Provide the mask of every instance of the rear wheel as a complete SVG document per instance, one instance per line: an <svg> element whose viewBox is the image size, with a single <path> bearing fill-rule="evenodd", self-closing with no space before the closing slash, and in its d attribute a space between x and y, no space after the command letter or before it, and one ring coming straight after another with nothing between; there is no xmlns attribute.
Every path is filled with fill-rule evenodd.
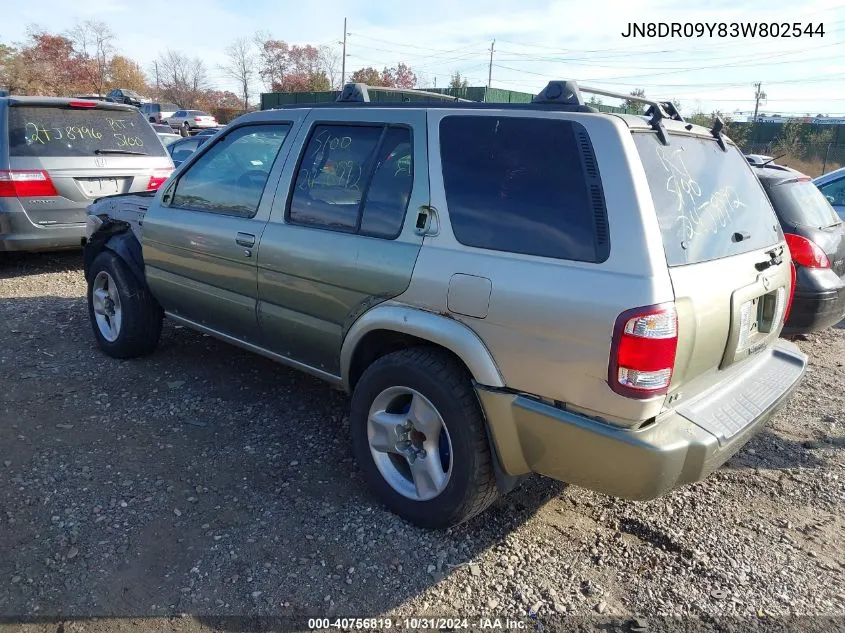
<svg viewBox="0 0 845 633"><path fill-rule="evenodd" d="M146 287L133 274L119 257L107 249L96 257L90 268L87 294L89 314L95 338L99 347L108 355L117 358L133 358L151 353L157 346L162 328L163 312Z"/></svg>
<svg viewBox="0 0 845 633"><path fill-rule="evenodd" d="M444 528L464 522L487 508L497 497L493 464L482 414L467 371L458 361L445 352L434 348L412 348L383 356L366 370L356 386L353 396L350 423L354 453L366 481L380 501L404 518L424 528Z"/></svg>

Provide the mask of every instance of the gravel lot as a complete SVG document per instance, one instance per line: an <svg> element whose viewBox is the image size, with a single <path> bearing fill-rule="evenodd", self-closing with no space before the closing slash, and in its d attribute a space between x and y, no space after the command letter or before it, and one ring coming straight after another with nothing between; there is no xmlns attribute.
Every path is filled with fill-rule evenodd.
<svg viewBox="0 0 845 633"><path fill-rule="evenodd" d="M654 625L662 616L691 615L706 623L721 617L842 616L825 624L836 627L845 624L845 368L845 329L833 329L798 343L812 359L800 391L761 434L710 479L651 502L625 502L540 478L531 479L476 520L448 532L423 532L380 508L367 493L350 455L345 396L308 377L183 328L166 325L158 353L146 359L120 362L96 350L85 307L80 253L4 256L0 261L0 609L1 631L250 630L281 622L305 622L306 616L498 616L554 624L644 616Z"/></svg>

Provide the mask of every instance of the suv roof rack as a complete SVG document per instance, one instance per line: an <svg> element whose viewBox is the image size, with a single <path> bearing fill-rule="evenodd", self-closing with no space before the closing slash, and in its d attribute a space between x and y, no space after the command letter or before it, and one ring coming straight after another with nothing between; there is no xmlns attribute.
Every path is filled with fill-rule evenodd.
<svg viewBox="0 0 845 633"><path fill-rule="evenodd" d="M396 93L409 97L403 98L403 102L407 102L411 101L410 96L418 96L445 101L475 103L469 100L450 95L421 90L394 88L378 86L373 86L363 83L346 83L336 100L337 102L370 103L370 92Z"/></svg>

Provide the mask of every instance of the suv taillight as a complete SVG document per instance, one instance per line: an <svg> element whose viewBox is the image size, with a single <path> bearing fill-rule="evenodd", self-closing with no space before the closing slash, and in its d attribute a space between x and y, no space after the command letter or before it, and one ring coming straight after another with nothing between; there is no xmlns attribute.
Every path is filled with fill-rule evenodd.
<svg viewBox="0 0 845 633"><path fill-rule="evenodd" d="M830 263L824 251L815 243L801 236L785 233L784 236L788 246L792 258L795 263L808 268L830 268Z"/></svg>
<svg viewBox="0 0 845 633"><path fill-rule="evenodd" d="M54 197L58 195L51 179L46 171L0 170L0 197Z"/></svg>
<svg viewBox="0 0 845 633"><path fill-rule="evenodd" d="M147 185L147 190L157 190L170 176L173 170L171 169L163 169L159 170L154 170Z"/></svg>
<svg viewBox="0 0 845 633"><path fill-rule="evenodd" d="M789 294L784 314L783 322L786 323L789 317L790 312L795 292L796 278L796 270L795 265L792 261L790 264L791 282Z"/></svg>
<svg viewBox="0 0 845 633"><path fill-rule="evenodd" d="M631 398L644 399L667 393L674 368L678 334L677 315L674 304L662 304L629 310L619 315L615 324L610 357L608 383L616 393Z"/></svg>

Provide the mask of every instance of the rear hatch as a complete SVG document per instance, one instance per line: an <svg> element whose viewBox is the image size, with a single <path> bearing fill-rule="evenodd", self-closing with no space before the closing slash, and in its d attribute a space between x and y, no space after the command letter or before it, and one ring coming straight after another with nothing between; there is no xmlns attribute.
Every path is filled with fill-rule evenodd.
<svg viewBox="0 0 845 633"><path fill-rule="evenodd" d="M643 164L654 203L674 292L677 315L677 349L667 401L674 406L699 394L738 371L744 362L772 346L779 336L790 296L791 278L790 257L777 219L765 192L740 151L728 142L724 152L712 136L692 133L670 133L667 145L661 144L654 132L634 131L633 136Z"/></svg>
<svg viewBox="0 0 845 633"><path fill-rule="evenodd" d="M32 224L45 227L84 223L87 206L96 198L116 194L142 191L157 187L166 179L173 166L169 156L151 126L138 109L93 102L10 101L8 110L9 146L9 178L17 182L17 196Z"/></svg>

